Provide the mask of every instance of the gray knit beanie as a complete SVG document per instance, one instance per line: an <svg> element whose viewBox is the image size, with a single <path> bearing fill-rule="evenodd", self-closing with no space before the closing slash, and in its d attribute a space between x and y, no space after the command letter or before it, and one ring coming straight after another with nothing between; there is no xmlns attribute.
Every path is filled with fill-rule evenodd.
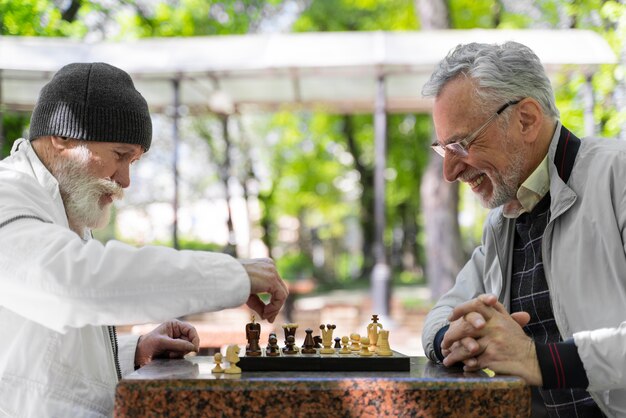
<svg viewBox="0 0 626 418"><path fill-rule="evenodd" d="M29 140L44 136L57 136L73 138L88 141L115 142L141 145L146 152L151 145L152 125L146 101L135 88L132 80L128 74L120 69L105 63L74 63L62 67L42 89L31 118Z"/></svg>

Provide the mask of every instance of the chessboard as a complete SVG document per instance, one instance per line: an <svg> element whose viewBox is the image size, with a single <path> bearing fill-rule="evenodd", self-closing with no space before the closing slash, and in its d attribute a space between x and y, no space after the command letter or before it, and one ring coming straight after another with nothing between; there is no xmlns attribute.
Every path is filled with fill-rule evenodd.
<svg viewBox="0 0 626 418"><path fill-rule="evenodd" d="M394 351L392 356L361 356L356 352L349 354L304 354L300 353L287 355L282 353L278 356L272 357L266 355L263 347L261 356L242 356L237 364L243 371L378 371L410 371L410 357Z"/></svg>

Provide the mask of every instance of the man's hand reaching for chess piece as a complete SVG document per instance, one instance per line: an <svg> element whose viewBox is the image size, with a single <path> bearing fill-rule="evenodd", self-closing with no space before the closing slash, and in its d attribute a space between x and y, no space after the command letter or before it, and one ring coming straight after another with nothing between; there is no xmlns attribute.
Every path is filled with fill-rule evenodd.
<svg viewBox="0 0 626 418"><path fill-rule="evenodd" d="M246 304L260 315L261 319L268 320L271 324L283 305L289 293L287 287L279 275L273 260L268 258L259 258L261 259L239 260L249 276L251 285L250 294ZM271 296L268 304L264 303L258 295L262 293L267 293Z"/></svg>
<svg viewBox="0 0 626 418"><path fill-rule="evenodd" d="M191 324L177 320L172 320L163 323L152 331L140 337L138 341L135 356L135 367L138 368L150 363L154 358L181 358L190 352L198 352L199 346L199 337L196 330Z"/></svg>

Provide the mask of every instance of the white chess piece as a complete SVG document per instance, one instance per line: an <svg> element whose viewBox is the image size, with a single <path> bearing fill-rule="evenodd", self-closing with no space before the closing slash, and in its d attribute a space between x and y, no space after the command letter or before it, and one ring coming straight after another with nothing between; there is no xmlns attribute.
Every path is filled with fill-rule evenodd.
<svg viewBox="0 0 626 418"><path fill-rule="evenodd" d="M329 324L325 326L320 324L320 328L322 335L322 340L323 348L320 349L320 354L334 354L335 350L332 346L333 331L337 326Z"/></svg>
<svg viewBox="0 0 626 418"><path fill-rule="evenodd" d="M214 359L215 367L210 371L213 373L223 373L224 371L225 370L221 367L221 363L223 359L223 358L222 354L218 352L214 355Z"/></svg>
<svg viewBox="0 0 626 418"><path fill-rule="evenodd" d="M387 330L381 329L379 333L377 353L380 356L392 356L393 354L390 348L389 341L389 331Z"/></svg>
<svg viewBox="0 0 626 418"><path fill-rule="evenodd" d="M226 354L226 358L230 365L227 369L224 370L224 373L229 374L241 374L242 370L236 364L240 361L239 355L240 349L238 345L230 345L227 349Z"/></svg>
<svg viewBox="0 0 626 418"><path fill-rule="evenodd" d="M369 338L364 336L361 340L361 350L359 351L359 355L362 356L372 356L373 354L374 353L369 350Z"/></svg>

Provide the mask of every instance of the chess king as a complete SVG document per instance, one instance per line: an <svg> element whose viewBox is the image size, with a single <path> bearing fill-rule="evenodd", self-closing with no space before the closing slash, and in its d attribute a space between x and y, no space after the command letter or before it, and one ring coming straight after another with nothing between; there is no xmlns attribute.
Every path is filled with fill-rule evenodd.
<svg viewBox="0 0 626 418"><path fill-rule="evenodd" d="M250 323L246 324L246 336L247 342L246 349L246 353L248 356L251 350L251 346L254 345L253 341L256 341L256 345L258 345L258 340L261 334L261 325L255 321L255 315L252 315ZM255 332L252 331L257 331Z"/></svg>

